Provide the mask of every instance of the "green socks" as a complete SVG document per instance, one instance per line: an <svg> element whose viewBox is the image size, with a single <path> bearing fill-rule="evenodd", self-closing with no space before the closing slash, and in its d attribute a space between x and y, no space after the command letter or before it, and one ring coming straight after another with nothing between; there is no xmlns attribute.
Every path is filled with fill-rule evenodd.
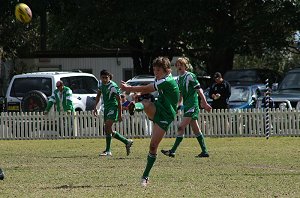
<svg viewBox="0 0 300 198"><path fill-rule="evenodd" d="M117 132L113 132L113 137L122 142L125 144L129 143L128 142L128 140L123 136Z"/></svg>
<svg viewBox="0 0 300 198"><path fill-rule="evenodd" d="M175 153L177 149L177 148L183 139L183 135L181 136L177 136L174 144L171 150L174 154Z"/></svg>
<svg viewBox="0 0 300 198"><path fill-rule="evenodd" d="M105 151L110 152L111 142L112 137L111 134L107 134L106 137L106 147Z"/></svg>
<svg viewBox="0 0 300 198"><path fill-rule="evenodd" d="M144 105L142 103L138 102L139 103L135 103L135 111L140 112L138 111L143 111L144 109Z"/></svg>
<svg viewBox="0 0 300 198"><path fill-rule="evenodd" d="M151 154L149 153L147 157L147 164L143 174L143 177L148 177L151 169L153 167L154 163L156 160L156 154Z"/></svg>
<svg viewBox="0 0 300 198"><path fill-rule="evenodd" d="M196 136L197 139L199 143L203 153L208 153L205 143L204 138L204 136L200 131L199 135Z"/></svg>

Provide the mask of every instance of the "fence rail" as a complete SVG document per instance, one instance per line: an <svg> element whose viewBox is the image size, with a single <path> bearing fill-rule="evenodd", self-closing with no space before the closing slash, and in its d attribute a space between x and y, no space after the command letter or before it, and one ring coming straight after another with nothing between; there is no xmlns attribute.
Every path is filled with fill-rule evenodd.
<svg viewBox="0 0 300 198"><path fill-rule="evenodd" d="M69 115L52 112L48 116L38 112L12 113L3 112L0 118L0 139L49 139L72 138L99 138L106 137L103 128L104 123L103 116L96 117L90 112L79 112ZM214 110L209 113L202 111L199 114L199 122L201 130L206 136L216 137L251 136L265 136L265 113L263 109L248 109L246 110ZM269 111L270 129L270 136L300 136L300 112L295 110L286 110L272 109ZM152 128L152 123L144 113L137 113L131 117L126 111L123 115L123 121L115 124L113 129L130 138L145 138L151 136ZM182 113L179 113L165 136L168 137L175 137L178 125L182 119ZM185 132L185 137L193 137L192 129L189 126Z"/></svg>

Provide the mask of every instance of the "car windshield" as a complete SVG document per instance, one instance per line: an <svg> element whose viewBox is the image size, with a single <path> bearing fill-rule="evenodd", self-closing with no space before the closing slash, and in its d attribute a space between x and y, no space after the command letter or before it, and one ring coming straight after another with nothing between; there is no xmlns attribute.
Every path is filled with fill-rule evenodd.
<svg viewBox="0 0 300 198"><path fill-rule="evenodd" d="M300 89L300 81L299 79L300 73L296 72L295 73L291 73L287 74L279 86L278 90L297 89Z"/></svg>
<svg viewBox="0 0 300 198"><path fill-rule="evenodd" d="M52 92L52 89L51 78L41 77L36 77L34 78L17 78L15 79L11 89L10 96L15 97L22 97L28 92L34 90L38 90L42 92L47 96L51 96Z"/></svg>
<svg viewBox="0 0 300 198"><path fill-rule="evenodd" d="M88 76L73 76L71 77L67 77L61 78L65 85L71 88L74 94L96 94L97 92L98 86L98 82L94 77Z"/></svg>
<svg viewBox="0 0 300 198"><path fill-rule="evenodd" d="M246 87L231 87L231 95L229 99L230 102L247 102L250 94L250 89Z"/></svg>

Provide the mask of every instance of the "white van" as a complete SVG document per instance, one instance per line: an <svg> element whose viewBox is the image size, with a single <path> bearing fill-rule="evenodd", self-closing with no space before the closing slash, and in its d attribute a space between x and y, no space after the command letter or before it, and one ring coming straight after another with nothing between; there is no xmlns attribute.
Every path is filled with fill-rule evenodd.
<svg viewBox="0 0 300 198"><path fill-rule="evenodd" d="M12 112L17 112L22 111L26 112L35 111L44 111L47 105L48 99L56 88L56 82L60 80L64 82L64 85L72 89L73 93L73 100L75 111L85 111L92 110L95 104L95 99L97 92L98 80L93 74L77 72L54 72L39 72L16 75L11 80L7 90L6 97L6 105L7 111Z"/></svg>

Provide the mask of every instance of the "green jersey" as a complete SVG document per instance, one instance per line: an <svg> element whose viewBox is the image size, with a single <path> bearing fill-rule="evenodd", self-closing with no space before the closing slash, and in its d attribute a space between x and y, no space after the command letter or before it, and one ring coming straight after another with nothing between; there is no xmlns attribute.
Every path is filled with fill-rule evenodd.
<svg viewBox="0 0 300 198"><path fill-rule="evenodd" d="M164 78L159 80L155 80L154 84L155 88L159 93L158 99L155 104L156 106L156 111L160 112L160 114L162 114L164 118L174 120L177 110L177 105L179 98L179 89L177 84L171 74L170 74Z"/></svg>
<svg viewBox="0 0 300 198"><path fill-rule="evenodd" d="M197 109L198 107L199 109L198 102L198 96L197 91L200 87L200 85L197 79L196 78L195 74L194 74L190 72L185 72L184 74L178 77L177 81L179 88L181 94L183 98L183 101L184 109L188 109L193 107Z"/></svg>
<svg viewBox="0 0 300 198"><path fill-rule="evenodd" d="M120 90L118 86L115 82L111 81L110 81L106 84L104 84L100 81L98 89L102 94L103 96L104 109L108 110L109 109L118 107L118 102L115 96L118 95L120 95Z"/></svg>

